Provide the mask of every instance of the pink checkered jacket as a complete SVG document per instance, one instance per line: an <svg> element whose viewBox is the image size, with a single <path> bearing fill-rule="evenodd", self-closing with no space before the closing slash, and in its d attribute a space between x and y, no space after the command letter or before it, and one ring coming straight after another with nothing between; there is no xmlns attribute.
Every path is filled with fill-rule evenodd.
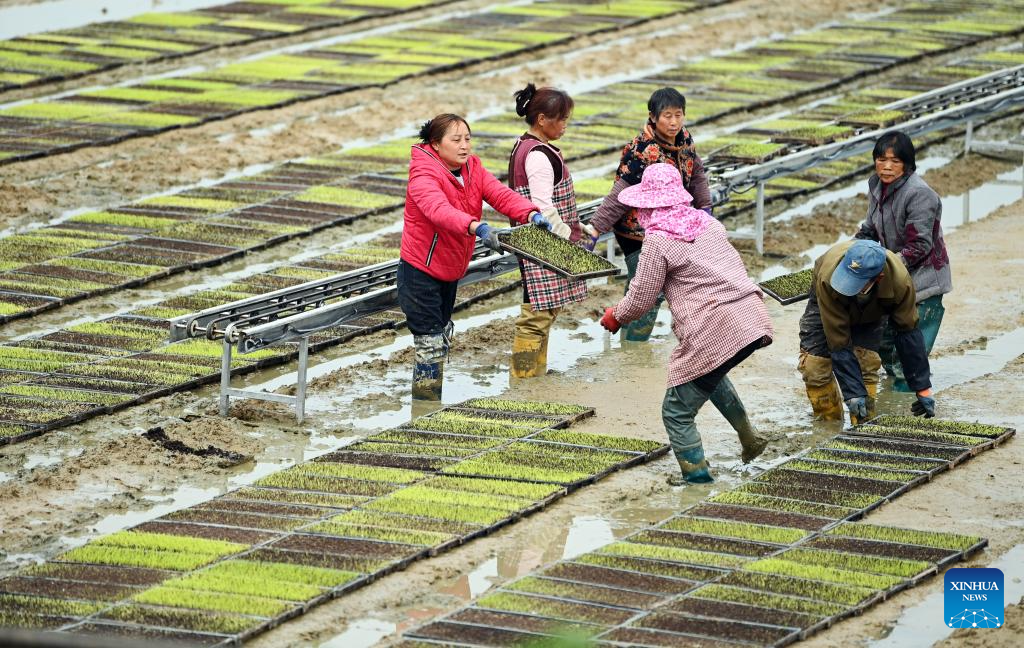
<svg viewBox="0 0 1024 648"><path fill-rule="evenodd" d="M668 387L683 384L706 374L722 365L744 347L760 338L773 336L773 327L764 304L762 291L748 276L740 256L729 242L721 222L715 221L694 241L673 240L655 232L645 238L636 275L631 281L628 293L615 307L614 316L622 325L637 320L653 306L662 291L673 315L672 329L679 342L669 358Z"/></svg>

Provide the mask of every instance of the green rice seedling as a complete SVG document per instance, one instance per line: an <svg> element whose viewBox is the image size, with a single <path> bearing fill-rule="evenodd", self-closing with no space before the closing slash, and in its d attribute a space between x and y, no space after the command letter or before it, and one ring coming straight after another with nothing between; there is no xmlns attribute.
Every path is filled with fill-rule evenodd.
<svg viewBox="0 0 1024 648"><path fill-rule="evenodd" d="M114 87L84 92L79 95L85 97L143 102L155 102L187 99L190 95L186 93L182 93L166 90L159 90L131 87Z"/></svg>
<svg viewBox="0 0 1024 648"><path fill-rule="evenodd" d="M867 452L879 455L890 455L897 459L912 457L919 457L927 459L940 459L948 462L964 454L963 449L952 447L922 446L911 441L893 440L896 445L877 441L867 437L854 437L854 439L846 438L837 438L825 443L820 447L828 449L847 450L858 452Z"/></svg>
<svg viewBox="0 0 1024 648"><path fill-rule="evenodd" d="M556 485L513 482L505 480L457 477L453 476L437 476L424 481L420 485L431 488L454 490L504 496L526 500L539 501L563 490Z"/></svg>
<svg viewBox="0 0 1024 648"><path fill-rule="evenodd" d="M661 442L580 432L561 430L545 430L531 437L531 440L547 441L621 451L645 453L652 452L664 446Z"/></svg>
<svg viewBox="0 0 1024 648"><path fill-rule="evenodd" d="M574 482L591 476L590 471L566 470L547 467L534 467L519 465L510 465L498 459L482 457L477 459L469 459L443 469L442 473L456 475L476 475L488 477L564 484Z"/></svg>
<svg viewBox="0 0 1024 648"><path fill-rule="evenodd" d="M932 565L926 561L901 559L825 550L801 548L794 548L783 553L779 556L789 561L812 565L824 565L843 569L880 574L885 574L907 578L917 575L929 569Z"/></svg>
<svg viewBox="0 0 1024 648"><path fill-rule="evenodd" d="M482 608L524 614L528 614L550 618L604 624L608 624L608 619L601 608L589 607L564 601L502 591L486 595L478 600L476 605ZM604 609L611 613L611 608Z"/></svg>
<svg viewBox="0 0 1024 648"><path fill-rule="evenodd" d="M404 469L341 463L312 461L304 463L287 470L289 471L304 474L325 476L400 484L408 484L423 478L427 474L417 471Z"/></svg>
<svg viewBox="0 0 1024 648"><path fill-rule="evenodd" d="M158 229L162 227L171 226L180 222L175 218L104 212L93 212L71 217L70 221L75 222L141 229Z"/></svg>
<svg viewBox="0 0 1024 648"><path fill-rule="evenodd" d="M791 487L779 483L755 482L740 485L732 491L772 497L780 497L804 501L814 501L854 509L865 508L879 501L879 496L833 489L820 492L825 489L815 489L820 497L811 496L799 491L794 491Z"/></svg>
<svg viewBox="0 0 1024 648"><path fill-rule="evenodd" d="M690 597L736 603L802 613L822 617L826 617L841 613L846 610L846 606L830 602L810 600L803 598L718 584L708 584L688 594Z"/></svg>
<svg viewBox="0 0 1024 648"><path fill-rule="evenodd" d="M135 602L171 607L234 613L265 617L272 617L283 613L294 607L294 603L264 597L208 592L162 586L158 586L142 592L134 597Z"/></svg>
<svg viewBox="0 0 1024 648"><path fill-rule="evenodd" d="M775 136L790 140L804 140L819 143L824 143L849 136L853 134L853 129L845 126L824 125L822 126L804 127L785 131L781 136Z"/></svg>
<svg viewBox="0 0 1024 648"><path fill-rule="evenodd" d="M218 22L218 19L212 16L207 16L190 12L179 12L175 13L147 13L138 15L127 19L128 22L161 27L174 28L195 27L212 24Z"/></svg>
<svg viewBox="0 0 1024 648"><path fill-rule="evenodd" d="M247 487L231 493L233 499L303 504L345 509L355 507L366 501L366 497L347 495L340 495L318 492L291 491L274 488L255 488Z"/></svg>
<svg viewBox="0 0 1024 648"><path fill-rule="evenodd" d="M930 471L941 465L939 462L925 459L918 459L907 457L891 457L875 455L859 455L848 452L837 452L833 450L821 449L806 455L806 459L826 461L839 462L856 465L873 466L903 471Z"/></svg>
<svg viewBox="0 0 1024 648"><path fill-rule="evenodd" d="M728 585L735 585L782 594L792 595L849 606L858 605L878 591L874 588L812 580L774 574L740 570L729 574L721 582Z"/></svg>
<svg viewBox="0 0 1024 648"><path fill-rule="evenodd" d="M212 592L245 596L261 596L279 600L301 602L319 595L323 590L316 586L242 576L226 576L213 573L214 569L195 572L185 577L165 581L162 586L205 593Z"/></svg>
<svg viewBox="0 0 1024 648"><path fill-rule="evenodd" d="M837 527L829 530L827 534L887 542L918 545L951 550L966 550L983 540L979 537L940 532L926 531L861 523L844 523Z"/></svg>
<svg viewBox="0 0 1024 648"><path fill-rule="evenodd" d="M269 475L255 482L256 486L303 490L337 494L375 497L388 494L401 486L389 483L328 477L292 472L290 469Z"/></svg>
<svg viewBox="0 0 1024 648"><path fill-rule="evenodd" d="M784 299L788 299L809 293L813 274L812 270L810 269L777 277L761 282L760 286L774 293Z"/></svg>
<svg viewBox="0 0 1024 648"><path fill-rule="evenodd" d="M367 437L367 441L403 444L411 444L421 446L438 446L472 450L482 450L495 447L504 443L505 440L487 437L451 436L453 435L414 432L406 430L390 430Z"/></svg>
<svg viewBox="0 0 1024 648"><path fill-rule="evenodd" d="M149 198L135 203L139 205L162 207L176 207L200 210L211 214L229 211L244 206L236 202L225 200L192 196L184 194L173 194Z"/></svg>
<svg viewBox="0 0 1024 648"><path fill-rule="evenodd" d="M407 429L439 432L444 433L503 438L515 438L527 436L535 430L528 428L483 421L460 421L437 419L430 417L419 417L402 429Z"/></svg>
<svg viewBox="0 0 1024 648"><path fill-rule="evenodd" d="M406 544L426 546L434 546L453 539L455 535L426 531L421 531L346 524L341 524L330 521L326 521L305 529L307 531L343 537L360 538Z"/></svg>
<svg viewBox="0 0 1024 648"><path fill-rule="evenodd" d="M987 438L942 432L916 427L907 427L881 426L872 424L859 426L856 431L878 437L908 439L918 439L924 441L969 447L990 443Z"/></svg>
<svg viewBox="0 0 1024 648"><path fill-rule="evenodd" d="M37 615L32 613L0 611L0 628L18 628L24 630L54 630L68 622L66 618L46 616ZM0 82L4 79L0 73Z"/></svg>
<svg viewBox="0 0 1024 648"><path fill-rule="evenodd" d="M134 549L148 549L208 554L220 557L239 552L247 548L247 545L232 542L158 533L135 531L130 531L119 532L93 540L87 546L96 546L119 547Z"/></svg>
<svg viewBox="0 0 1024 648"><path fill-rule="evenodd" d="M716 154L716 157L725 157L746 159L750 159L755 161L763 161L783 150L786 146L775 143L750 142L745 142L730 145Z"/></svg>
<svg viewBox="0 0 1024 648"><path fill-rule="evenodd" d="M626 607L641 607L637 599L643 600L643 596L623 590L607 589L588 584L575 583L532 576L527 576L504 586L503 590L508 591L554 597L562 599L573 599L585 602Z"/></svg>
<svg viewBox="0 0 1024 648"><path fill-rule="evenodd" d="M897 110L868 110L859 112L850 113L842 116L841 121L845 123L858 124L864 124L882 127L890 125L904 119L906 115L903 111Z"/></svg>
<svg viewBox="0 0 1024 648"><path fill-rule="evenodd" d="M1002 427L978 423L974 423L936 419L925 419L918 417L911 417L886 415L876 418L876 424L882 426L902 428L906 427L940 431L953 434L994 438L1004 435L1007 430Z"/></svg>
<svg viewBox="0 0 1024 648"><path fill-rule="evenodd" d="M81 257L63 257L48 261L46 265L57 266L99 272L104 272L129 277L145 277L163 271L164 267L158 266L126 263L100 260Z"/></svg>
<svg viewBox="0 0 1024 648"><path fill-rule="evenodd" d="M723 568L734 568L740 566L749 560L738 556L714 553L702 551L621 541L612 543L601 548L596 552L613 555L661 560Z"/></svg>
<svg viewBox="0 0 1024 648"><path fill-rule="evenodd" d="M434 502L411 499L398 499L391 497L385 497L368 503L365 508L369 510L396 513L405 515L463 522L486 526L507 518L510 514L507 510L487 508L479 506L443 507Z"/></svg>
<svg viewBox="0 0 1024 648"><path fill-rule="evenodd" d="M481 452L477 449L451 448L435 445L430 446L366 441L347 446L346 450L387 454L429 456L448 458L463 458Z"/></svg>
<svg viewBox="0 0 1024 648"><path fill-rule="evenodd" d="M661 529L691 533L779 544L791 544L806 537L811 532L800 529L780 527L723 520L716 520L683 516L678 516L659 526Z"/></svg>
<svg viewBox="0 0 1024 648"><path fill-rule="evenodd" d="M197 122L200 118L181 115L152 112L119 111L100 114L95 116L79 120L87 123L112 124L126 126L135 126L141 128L152 128L157 129L183 125Z"/></svg>
<svg viewBox="0 0 1024 648"><path fill-rule="evenodd" d="M501 236L502 242L544 261L573 275L604 271L615 269L615 266L605 259L586 250L539 227L526 226L514 228Z"/></svg>
<svg viewBox="0 0 1024 648"><path fill-rule="evenodd" d="M668 562L659 562L648 560L592 552L573 558L573 562L647 574L671 577L694 581L705 581L716 577L724 573L718 570Z"/></svg>
<svg viewBox="0 0 1024 648"><path fill-rule="evenodd" d="M18 305L8 302L0 301L0 316L4 316L13 315L27 310L27 307Z"/></svg>
<svg viewBox="0 0 1024 648"><path fill-rule="evenodd" d="M445 520L413 517L398 514L360 509L344 512L330 519L331 522L348 525L367 526L388 529L420 531L426 531L450 536L465 535L479 530L479 525Z"/></svg>
<svg viewBox="0 0 1024 648"><path fill-rule="evenodd" d="M481 506L486 508L513 511L521 509L531 504L533 500L510 497L503 495L435 488L422 484L415 484L389 495L389 499L425 502L434 502L440 505L451 506Z"/></svg>
<svg viewBox="0 0 1024 648"><path fill-rule="evenodd" d="M442 410L426 417L421 417L413 421L413 424L419 423L423 418L428 418L432 421L458 423L500 423L506 425L527 428L532 430L543 429L549 425L550 421L540 418L525 416L517 416L513 414L484 413L480 414L448 410Z"/></svg>
<svg viewBox="0 0 1024 648"><path fill-rule="evenodd" d="M791 470L797 470L869 479L906 483L922 477L919 472L888 470L867 467L851 466L812 460L796 459L784 464L785 468Z"/></svg>
<svg viewBox="0 0 1024 648"><path fill-rule="evenodd" d="M5 612L20 611L41 615L84 617L96 612L105 607L107 603L94 603L14 594L0 593L0 609Z"/></svg>
<svg viewBox="0 0 1024 648"><path fill-rule="evenodd" d="M735 491L730 491L713 496L707 500L709 502L753 507L837 519L844 518L853 513L856 509L824 504L813 503L759 495Z"/></svg>
<svg viewBox="0 0 1024 648"><path fill-rule="evenodd" d="M219 559L215 554L196 553L103 546L94 543L65 552L57 560L120 566L142 567L178 571L191 571Z"/></svg>
<svg viewBox="0 0 1024 648"><path fill-rule="evenodd" d="M201 358L213 358L220 359L223 352L223 343L204 339L191 339L163 347L159 352L183 356L193 356ZM279 352L272 350L260 350L254 352L246 353L241 362L245 363L252 362L267 358L276 357Z"/></svg>
<svg viewBox="0 0 1024 648"><path fill-rule="evenodd" d="M70 389L53 388L31 385L10 385L0 388L0 393L4 393L37 398L84 403L91 403L101 405L112 405L136 398L130 394L112 394L100 392L93 392Z"/></svg>
<svg viewBox="0 0 1024 648"><path fill-rule="evenodd" d="M87 355L44 350L39 350L14 346L0 346L0 369L19 371L26 371L45 372L58 370L73 364L90 361L92 357Z"/></svg>
<svg viewBox="0 0 1024 648"><path fill-rule="evenodd" d="M5 423L0 423L0 438L7 438L19 435L29 430L25 426Z"/></svg>
<svg viewBox="0 0 1024 648"><path fill-rule="evenodd" d="M503 412L517 412L548 415L553 416L571 416L585 413L591 409L582 406L564 403L490 398L473 398L460 404L465 407L498 411Z"/></svg>
<svg viewBox="0 0 1024 648"><path fill-rule="evenodd" d="M506 447L496 452L513 452L529 457L533 455L545 458L545 460L577 460L600 467L614 465L620 462L632 459L635 455L622 451L598 449L582 446L547 443L539 443L531 441L514 441Z"/></svg>
<svg viewBox="0 0 1024 648"><path fill-rule="evenodd" d="M375 209L399 205L401 200L393 196L373 193L352 188L329 186L317 186L311 188L295 197L294 199L299 201L342 205L365 209Z"/></svg>
<svg viewBox="0 0 1024 648"><path fill-rule="evenodd" d="M160 608L128 604L116 606L103 613L101 617L134 624L178 628L185 628L190 630L228 634L239 634L262 623L260 619L251 617L219 613L199 612L170 608Z"/></svg>
<svg viewBox="0 0 1024 648"><path fill-rule="evenodd" d="M144 342L150 349L167 339L167 332L162 328L152 328L144 326L129 324L107 320L99 322L90 322L71 326L67 330L73 332L98 335L124 337Z"/></svg>
<svg viewBox="0 0 1024 648"><path fill-rule="evenodd" d="M848 570L817 564L809 564L789 561L783 558L766 558L744 566L743 570L761 572L811 580L816 580L865 587L877 590L883 590L903 582L903 578L896 576Z"/></svg>

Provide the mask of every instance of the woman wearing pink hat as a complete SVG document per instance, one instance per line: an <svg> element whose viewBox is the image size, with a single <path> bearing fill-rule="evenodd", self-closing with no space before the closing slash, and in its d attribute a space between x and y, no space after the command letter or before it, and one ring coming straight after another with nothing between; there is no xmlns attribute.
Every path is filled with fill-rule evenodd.
<svg viewBox="0 0 1024 648"><path fill-rule="evenodd" d="M662 411L664 424L682 473L669 479L672 484L713 482L694 420L698 411L709 399L737 431L743 449L742 458L746 464L762 453L768 441L758 437L741 402L726 374L759 348L772 343L773 329L759 288L749 278L742 260L729 242L724 226L704 211L691 206L692 197L683 187L681 174L673 165L658 163L646 167L640 184L624 189L618 196L622 203L636 208L639 222L646 232L636 274L625 297L616 306L607 308L600 324L612 332L644 315L663 292L673 316L672 328L680 344L672 352L669 365L668 384Z"/></svg>

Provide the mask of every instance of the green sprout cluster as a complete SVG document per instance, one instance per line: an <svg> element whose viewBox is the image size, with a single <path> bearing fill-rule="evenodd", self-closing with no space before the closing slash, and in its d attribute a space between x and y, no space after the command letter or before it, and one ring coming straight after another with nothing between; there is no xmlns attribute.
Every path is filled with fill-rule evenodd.
<svg viewBox="0 0 1024 648"><path fill-rule="evenodd" d="M504 590L529 594L535 594L563 599L568 599L622 607L638 607L638 602L643 600L644 596L627 590L606 588L533 576L528 576L505 586Z"/></svg>
<svg viewBox="0 0 1024 648"><path fill-rule="evenodd" d="M398 468L383 467L320 461L313 461L304 463L287 470L300 474L312 475L397 484L408 484L423 478L425 474L417 471Z"/></svg>
<svg viewBox="0 0 1024 648"><path fill-rule="evenodd" d="M884 426L871 424L859 426L857 430L862 433L885 438L917 439L923 441L970 447L981 445L990 442L988 438L950 433L916 427L904 426Z"/></svg>
<svg viewBox="0 0 1024 648"><path fill-rule="evenodd" d="M286 490L275 488L246 487L229 494L233 499L266 502L297 504L302 504L335 508L352 508L366 501L366 497L333 494L318 492L310 492Z"/></svg>
<svg viewBox="0 0 1024 648"><path fill-rule="evenodd" d="M806 459L836 462L841 462L854 465L872 466L901 471L930 471L945 464L932 460L909 457L900 457L856 454L848 452L838 452L827 449L818 449L806 455Z"/></svg>
<svg viewBox="0 0 1024 648"><path fill-rule="evenodd" d="M292 469L288 469L267 476L255 482L255 486L306 491L315 491L338 495L372 497L382 496L395 490L401 486L385 482L378 482L313 475Z"/></svg>
<svg viewBox="0 0 1024 648"><path fill-rule="evenodd" d="M781 483L751 482L740 485L732 491L759 495L835 505L846 508L855 509L865 508L877 502L880 498L876 495L833 489L802 489L798 490Z"/></svg>
<svg viewBox="0 0 1024 648"><path fill-rule="evenodd" d="M847 608L843 605L817 600L811 600L804 598L719 584L715 583L704 586L687 595L698 598L735 603L801 613L821 617L826 617L841 613Z"/></svg>
<svg viewBox="0 0 1024 648"><path fill-rule="evenodd" d="M520 250L557 268L570 275L576 275L611 270L617 268L605 259L586 250L539 227L526 226L513 229L501 235L501 241L516 250Z"/></svg>
<svg viewBox="0 0 1024 648"><path fill-rule="evenodd" d="M785 464L787 469L860 478L906 483L922 477L919 472L892 470L862 466L855 466L803 459L795 459Z"/></svg>
<svg viewBox="0 0 1024 648"><path fill-rule="evenodd" d="M256 616L268 618L279 615L295 607L297 603L261 596L251 596L201 591L164 586L156 586L135 596L133 600L139 603L169 607L207 610L215 612L224 612Z"/></svg>
<svg viewBox="0 0 1024 648"><path fill-rule="evenodd" d="M724 520L717 520L684 516L678 516L660 525L661 529L704 535L714 536L779 544L791 544L805 538L810 532L800 529L789 528Z"/></svg>
<svg viewBox="0 0 1024 648"><path fill-rule="evenodd" d="M956 448L935 446L922 446L915 444L911 441L901 442L896 439L897 445L877 441L867 437L846 437L844 438L836 438L823 444L822 448L892 456L898 460L902 458L914 458L950 461L962 455L964 451Z"/></svg>
<svg viewBox="0 0 1024 648"><path fill-rule="evenodd" d="M784 512L838 519L844 518L853 513L856 509L832 505L778 498L737 491L728 491L709 498L708 502L760 508Z"/></svg>
<svg viewBox="0 0 1024 648"><path fill-rule="evenodd" d="M880 574L837 568L819 564L811 564L790 561L783 558L766 558L744 566L745 570L779 575L811 580L817 580L835 583L865 587L877 590L883 590L903 582L903 578L896 576Z"/></svg>
<svg viewBox="0 0 1024 648"><path fill-rule="evenodd" d="M1002 436L1007 432L1006 428L987 424L935 419L926 419L919 417L912 417L885 415L877 418L874 423L881 426L901 428L917 428L937 431L960 435L975 436L994 438Z"/></svg>
<svg viewBox="0 0 1024 648"><path fill-rule="evenodd" d="M130 531L123 531L94 540L83 546L64 553L57 559L66 562L76 562L156 568L178 571L189 571L213 562L224 556L234 554L246 549L247 545L222 541L203 539L194 537Z"/></svg>
<svg viewBox="0 0 1024 648"><path fill-rule="evenodd" d="M238 634L256 626L263 622L259 618L230 614L205 612L163 607L156 607L128 604L117 606L103 613L100 617L134 624L188 629L196 631L229 634Z"/></svg>
<svg viewBox="0 0 1024 648"><path fill-rule="evenodd" d="M610 617L628 618L631 614L624 611L617 611L611 608L602 608L548 598L503 591L499 591L480 598L476 605L482 608L514 613L527 614L550 618L592 623L607 624L611 621Z"/></svg>
<svg viewBox="0 0 1024 648"><path fill-rule="evenodd" d="M929 569L932 565L925 561L901 559L836 551L801 548L792 548L779 556L788 561L811 565L823 565L848 570L878 574L885 574L907 578L915 576Z"/></svg>
<svg viewBox="0 0 1024 648"><path fill-rule="evenodd" d="M7 612L21 612L39 615L66 616L82 617L93 613L103 608L106 604L61 599L4 593L0 593L0 610Z"/></svg>
<svg viewBox="0 0 1024 648"><path fill-rule="evenodd" d="M808 269L793 273L784 275L760 282L760 286L774 293L784 299L788 299L799 296L808 294L810 290L813 274L812 270Z"/></svg>
<svg viewBox="0 0 1024 648"><path fill-rule="evenodd" d="M746 571L737 571L731 573L722 580L723 584L733 585L775 593L796 596L848 606L855 606L874 594L878 590L868 587L830 583L822 581L798 578L771 573L765 573Z"/></svg>
<svg viewBox="0 0 1024 648"><path fill-rule="evenodd" d="M385 454L426 456L446 458L463 458L478 453L478 449L464 448L455 448L436 445L418 445L368 441L364 441L346 447L346 449L355 452L367 452Z"/></svg>
<svg viewBox="0 0 1024 648"><path fill-rule="evenodd" d="M467 435L506 438L513 438L526 436L538 428L533 428L505 423L499 423L483 417L474 417L446 412L446 416L426 416L417 418L408 425L408 429L415 430Z"/></svg>
<svg viewBox="0 0 1024 648"><path fill-rule="evenodd" d="M664 444L660 442L590 433L586 433L567 430L545 430L530 437L530 440L545 441L619 451L645 453L652 452L664 446Z"/></svg>
<svg viewBox="0 0 1024 648"><path fill-rule="evenodd" d="M981 541L980 537L932 531L922 531L910 529L883 526L861 523L844 523L826 532L830 535L834 535L886 542L917 545L949 550L965 550L971 548Z"/></svg>
<svg viewBox="0 0 1024 648"><path fill-rule="evenodd" d="M740 556L663 546L637 543L626 541L612 543L601 548L596 552L617 556L652 559L684 563L692 565L725 568L737 568L750 560Z"/></svg>
<svg viewBox="0 0 1024 648"><path fill-rule="evenodd" d="M367 438L369 442L381 443L408 444L418 446L439 446L445 448L472 450L482 450L492 448L505 442L500 439L484 437L453 436L445 434L436 434L428 432L416 432L408 430L389 430Z"/></svg>

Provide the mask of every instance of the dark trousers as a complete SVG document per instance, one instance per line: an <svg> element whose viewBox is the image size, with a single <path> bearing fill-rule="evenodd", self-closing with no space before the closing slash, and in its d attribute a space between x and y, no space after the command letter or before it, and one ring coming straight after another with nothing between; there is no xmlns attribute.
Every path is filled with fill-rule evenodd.
<svg viewBox="0 0 1024 648"><path fill-rule="evenodd" d="M456 298L458 281L441 281L400 259L397 270L397 292L399 305L406 317L409 330L415 335L441 335L451 318Z"/></svg>

